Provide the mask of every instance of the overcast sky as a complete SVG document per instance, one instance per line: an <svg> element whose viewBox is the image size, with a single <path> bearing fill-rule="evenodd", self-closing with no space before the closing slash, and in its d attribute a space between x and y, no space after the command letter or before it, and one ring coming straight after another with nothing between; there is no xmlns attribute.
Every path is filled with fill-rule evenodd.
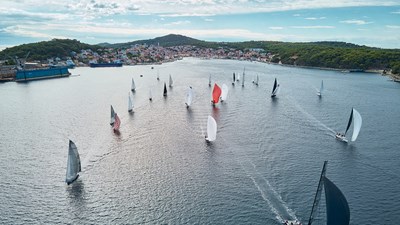
<svg viewBox="0 0 400 225"><path fill-rule="evenodd" d="M0 9L0 49L11 46L57 38L67 38L76 39L86 43L94 44L103 42L116 43L152 38L172 33L184 35L203 40L216 41L231 41L264 40L300 42L309 41L341 41L376 47L389 48L400 48L400 0L220 0L68 0L64 1L46 0L1 0Z"/></svg>

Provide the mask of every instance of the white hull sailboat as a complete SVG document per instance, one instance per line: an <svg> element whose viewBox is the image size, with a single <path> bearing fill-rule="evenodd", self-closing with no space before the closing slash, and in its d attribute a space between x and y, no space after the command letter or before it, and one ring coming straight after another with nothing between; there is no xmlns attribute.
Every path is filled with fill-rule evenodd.
<svg viewBox="0 0 400 225"><path fill-rule="evenodd" d="M323 81L321 81L321 86L318 92L317 93L318 96L321 97L322 97L322 92L324 88Z"/></svg>
<svg viewBox="0 0 400 225"><path fill-rule="evenodd" d="M276 97L276 96L279 92L280 88L280 84L278 82L276 78L275 79L273 89L271 95L272 98Z"/></svg>
<svg viewBox="0 0 400 225"><path fill-rule="evenodd" d="M76 145L70 139L69 142L69 147L67 164L66 177L66 182L68 185L74 182L79 176L79 174L77 173L81 172L81 165L80 158Z"/></svg>
<svg viewBox="0 0 400 225"><path fill-rule="evenodd" d="M352 142L356 141L357 138L359 134L362 124L362 118L359 112L353 108L352 109L348 123L346 130L344 134L338 133L335 135L336 139L347 143L348 141L346 137L346 135L348 131L352 124L353 124L353 132L351 140Z"/></svg>
<svg viewBox="0 0 400 225"><path fill-rule="evenodd" d="M149 92L149 101L152 101L152 91L150 87Z"/></svg>
<svg viewBox="0 0 400 225"><path fill-rule="evenodd" d="M314 221L318 207L321 196L322 190L323 189L325 190L326 208L326 217L327 215L326 224L329 225L349 225L350 217L350 211L348 203L345 197L339 188L331 181L326 177L327 161L325 161L323 167L320 178L319 182L312 207L311 213L309 218L308 225L312 225ZM301 225L300 221L296 220L288 220L284 222L284 225Z"/></svg>
<svg viewBox="0 0 400 225"><path fill-rule="evenodd" d="M258 86L259 82L259 77L257 73L254 83L254 84Z"/></svg>
<svg viewBox="0 0 400 225"><path fill-rule="evenodd" d="M132 93L133 91L134 93L136 88L134 80L132 77L131 89Z"/></svg>
<svg viewBox="0 0 400 225"><path fill-rule="evenodd" d="M128 93L128 112L132 112L133 111L133 107L134 107L132 98L130 93Z"/></svg>
<svg viewBox="0 0 400 225"><path fill-rule="evenodd" d="M211 73L209 76L209 87L211 87Z"/></svg>
<svg viewBox="0 0 400 225"><path fill-rule="evenodd" d="M212 116L208 116L207 127L207 137L206 135L205 139L207 142L211 142L216 140L217 126L217 124L215 120Z"/></svg>
<svg viewBox="0 0 400 225"><path fill-rule="evenodd" d="M190 86L187 91L186 95L186 99L185 103L188 109L191 105L193 100L193 90L191 86Z"/></svg>
<svg viewBox="0 0 400 225"><path fill-rule="evenodd" d="M245 67L243 71L242 82L242 87L244 87L245 77Z"/></svg>

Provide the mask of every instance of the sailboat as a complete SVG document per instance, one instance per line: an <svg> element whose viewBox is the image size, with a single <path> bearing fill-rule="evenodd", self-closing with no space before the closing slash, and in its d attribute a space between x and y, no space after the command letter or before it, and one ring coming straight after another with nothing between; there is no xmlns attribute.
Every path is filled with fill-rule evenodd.
<svg viewBox="0 0 400 225"><path fill-rule="evenodd" d="M235 77L235 73L233 71L233 78L232 85L235 85L235 81L236 81Z"/></svg>
<svg viewBox="0 0 400 225"><path fill-rule="evenodd" d="M131 96L131 95L132 94L128 93L128 112L132 112L133 110L133 106L134 108L132 99Z"/></svg>
<svg viewBox="0 0 400 225"><path fill-rule="evenodd" d="M132 77L131 89L132 93L133 91L134 93L136 88L134 80Z"/></svg>
<svg viewBox="0 0 400 225"><path fill-rule="evenodd" d="M81 165L80 158L76 145L70 139L69 142L69 147L67 164L66 177L66 182L68 185L74 182L79 176L79 174L77 173L81 172Z"/></svg>
<svg viewBox="0 0 400 225"><path fill-rule="evenodd" d="M258 86L259 81L259 77L257 73L254 83L254 84Z"/></svg>
<svg viewBox="0 0 400 225"><path fill-rule="evenodd" d="M278 93L280 88L278 87L280 87L279 82L278 84L276 77L275 79L273 89L271 95L272 99L274 96L275 98Z"/></svg>
<svg viewBox="0 0 400 225"><path fill-rule="evenodd" d="M193 98L193 90L191 86L190 86L187 91L186 95L186 99L185 103L188 109L190 106L191 106Z"/></svg>
<svg viewBox="0 0 400 225"><path fill-rule="evenodd" d="M228 93L229 90L227 85L225 84L223 84L222 87L221 95L220 99L221 97L221 102L226 101Z"/></svg>
<svg viewBox="0 0 400 225"><path fill-rule="evenodd" d="M166 84L164 81L164 89L163 96L167 96L167 91Z"/></svg>
<svg viewBox="0 0 400 225"><path fill-rule="evenodd" d="M152 91L150 87L149 92L149 101L152 101Z"/></svg>
<svg viewBox="0 0 400 225"><path fill-rule="evenodd" d="M172 87L173 83L173 81L171 75L169 75L169 87Z"/></svg>
<svg viewBox="0 0 400 225"><path fill-rule="evenodd" d="M242 87L244 87L245 77L245 67L243 71L242 82Z"/></svg>
<svg viewBox="0 0 400 225"><path fill-rule="evenodd" d="M113 128L114 132L119 131L120 126L121 122L119 117L118 116L116 112L115 115L115 124L114 122Z"/></svg>
<svg viewBox="0 0 400 225"><path fill-rule="evenodd" d="M237 80L235 81L240 81L240 74L238 72Z"/></svg>
<svg viewBox="0 0 400 225"><path fill-rule="evenodd" d="M159 81L160 80L159 75L159 70L157 70L157 80Z"/></svg>
<svg viewBox="0 0 400 225"><path fill-rule="evenodd" d="M337 139L345 142L349 142L348 141L345 137L351 125L353 124L353 132L351 140L353 142L356 140L359 134L362 124L362 118L359 112L353 108L352 109L348 123L346 130L344 134L338 133L335 136Z"/></svg>
<svg viewBox="0 0 400 225"><path fill-rule="evenodd" d="M214 105L219 102L219 101L221 94L221 89L215 82L212 94L212 101L211 101L213 104Z"/></svg>
<svg viewBox="0 0 400 225"><path fill-rule="evenodd" d="M317 95L321 97L322 96L322 92L324 87L323 83L323 79L321 82L321 86L319 92L318 90Z"/></svg>
<svg viewBox="0 0 400 225"><path fill-rule="evenodd" d="M326 205L327 225L348 225L350 220L350 211L347 200L339 188L331 181L326 177L327 161L325 161L323 167L314 200L308 223L308 225L312 225L314 221L316 212L318 207L321 196L322 190L324 187L325 193ZM287 225L301 225L300 221L294 220L296 221L285 221L284 224Z"/></svg>
<svg viewBox="0 0 400 225"><path fill-rule="evenodd" d="M217 124L215 120L212 116L208 116L207 127L207 137L206 135L205 139L207 142L211 142L216 140L217 126Z"/></svg>
<svg viewBox="0 0 400 225"><path fill-rule="evenodd" d="M110 125L113 126L115 121L115 113L113 108L111 104L111 114Z"/></svg>
<svg viewBox="0 0 400 225"><path fill-rule="evenodd" d="M211 73L209 76L209 87L211 87Z"/></svg>

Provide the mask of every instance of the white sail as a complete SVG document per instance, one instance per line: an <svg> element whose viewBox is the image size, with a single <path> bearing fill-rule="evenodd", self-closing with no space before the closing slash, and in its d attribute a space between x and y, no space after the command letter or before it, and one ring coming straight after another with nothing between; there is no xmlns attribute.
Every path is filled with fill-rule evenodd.
<svg viewBox="0 0 400 225"><path fill-rule="evenodd" d="M71 184L73 182L77 179L79 175L78 173L81 172L81 164L79 154L76 145L70 139L69 143L69 147L67 165L66 178L66 182L67 184Z"/></svg>
<svg viewBox="0 0 400 225"><path fill-rule="evenodd" d="M172 87L173 83L173 81L171 75L169 75L169 87Z"/></svg>
<svg viewBox="0 0 400 225"><path fill-rule="evenodd" d="M357 110L353 109L353 133L351 141L355 141L357 138L359 134L362 124L362 118L360 114Z"/></svg>
<svg viewBox="0 0 400 225"><path fill-rule="evenodd" d="M193 91L192 87L189 87L186 94L186 99L185 104L186 102L187 107L191 106L193 99Z"/></svg>
<svg viewBox="0 0 400 225"><path fill-rule="evenodd" d="M135 83L133 78L132 77L131 90L131 91L135 91L136 88Z"/></svg>
<svg viewBox="0 0 400 225"><path fill-rule="evenodd" d="M259 81L259 77L257 73L256 78L254 83L257 85L258 85Z"/></svg>
<svg viewBox="0 0 400 225"><path fill-rule="evenodd" d="M209 76L209 85L210 87L212 82L211 81L211 73Z"/></svg>
<svg viewBox="0 0 400 225"><path fill-rule="evenodd" d="M159 75L159 70L157 70L157 80L160 80Z"/></svg>
<svg viewBox="0 0 400 225"><path fill-rule="evenodd" d="M149 92L149 100L152 101L152 91L150 87Z"/></svg>
<svg viewBox="0 0 400 225"><path fill-rule="evenodd" d="M134 106L133 107L133 102L131 96L130 92L129 94L128 92L128 112L131 112L132 111Z"/></svg>
<svg viewBox="0 0 400 225"><path fill-rule="evenodd" d="M318 96L322 96L322 92L324 88L323 81L321 81L321 85L320 89L317 93Z"/></svg>
<svg viewBox="0 0 400 225"><path fill-rule="evenodd" d="M212 116L208 116L207 127L207 135L206 140L208 141L212 141L216 140L217 126L217 124L215 120Z"/></svg>
<svg viewBox="0 0 400 225"><path fill-rule="evenodd" d="M245 68L244 68L242 80L242 86L244 86L245 78Z"/></svg>
<svg viewBox="0 0 400 225"><path fill-rule="evenodd" d="M222 85L221 102L222 101L226 101L228 94L228 90L229 92L228 86L225 84Z"/></svg>
<svg viewBox="0 0 400 225"><path fill-rule="evenodd" d="M240 81L240 74L238 72L237 81Z"/></svg>

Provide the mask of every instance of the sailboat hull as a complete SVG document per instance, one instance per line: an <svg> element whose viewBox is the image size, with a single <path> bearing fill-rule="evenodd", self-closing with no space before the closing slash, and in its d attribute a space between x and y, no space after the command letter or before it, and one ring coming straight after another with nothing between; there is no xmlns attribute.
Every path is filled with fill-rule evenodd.
<svg viewBox="0 0 400 225"><path fill-rule="evenodd" d="M344 142L348 143L348 139L347 141L346 137L338 135L335 135L335 137L336 139L341 141Z"/></svg>
<svg viewBox="0 0 400 225"><path fill-rule="evenodd" d="M72 183L78 179L79 175L80 174L76 175L77 176L72 179L66 179L66 181L67 185L68 185Z"/></svg>
<svg viewBox="0 0 400 225"><path fill-rule="evenodd" d="M299 221L295 220L288 220L283 223L285 225L301 225L301 223Z"/></svg>

